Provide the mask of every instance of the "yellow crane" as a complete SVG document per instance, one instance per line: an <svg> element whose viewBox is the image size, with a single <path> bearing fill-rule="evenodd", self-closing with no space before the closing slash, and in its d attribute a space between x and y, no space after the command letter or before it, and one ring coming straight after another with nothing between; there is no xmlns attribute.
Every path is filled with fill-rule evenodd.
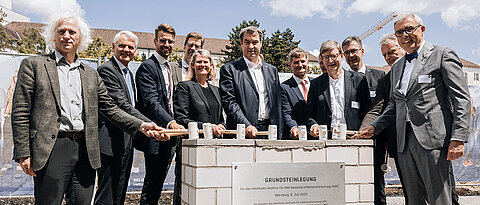
<svg viewBox="0 0 480 205"><path fill-rule="evenodd" d="M385 25L397 17L399 15L395 12L392 12L392 13L382 20L377 24L359 36L360 39L362 40L366 38L370 35L378 30L382 29L384 25Z"/></svg>

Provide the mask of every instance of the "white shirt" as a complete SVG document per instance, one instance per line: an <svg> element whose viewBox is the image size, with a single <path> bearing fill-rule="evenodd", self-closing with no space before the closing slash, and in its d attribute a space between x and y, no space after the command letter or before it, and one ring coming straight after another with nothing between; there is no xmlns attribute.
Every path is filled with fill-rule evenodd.
<svg viewBox="0 0 480 205"><path fill-rule="evenodd" d="M356 72L359 72L365 74L366 72L366 66L364 63L361 68Z"/></svg>
<svg viewBox="0 0 480 205"><path fill-rule="evenodd" d="M345 124L346 122L345 115L344 117L345 101L344 93L345 85L344 87L345 82L344 77L345 70L342 69L342 72L336 80L332 78L329 75L329 87L331 102L331 107L332 115L331 126L332 128L340 124Z"/></svg>
<svg viewBox="0 0 480 205"><path fill-rule="evenodd" d="M79 70L80 62L77 56L75 62L68 64L68 63L62 54L55 50L56 65L58 72L59 82L60 88L61 114L61 118L60 131L80 131L84 130L83 115L83 105L82 90L81 79Z"/></svg>
<svg viewBox="0 0 480 205"><path fill-rule="evenodd" d="M302 79L299 78L297 76L293 75L293 77L297 84L301 94L302 94L302 95L305 100L305 97L303 91L303 85L301 84L302 80ZM307 87L307 93L309 90L310 86L310 82L308 76L305 76L305 79L304 78L303 80L305 80L305 86Z"/></svg>
<svg viewBox="0 0 480 205"><path fill-rule="evenodd" d="M156 50L153 54L159 63L164 78L165 84L167 90L167 94L169 98L172 97L173 91L173 87L172 85L172 89L168 89L170 86L170 81L173 83L173 79L170 80L169 78L169 68L164 64L169 61L168 60L163 58L163 57L158 54Z"/></svg>
<svg viewBox="0 0 480 205"><path fill-rule="evenodd" d="M269 119L269 113L270 111L268 105L268 93L266 89L265 82L262 70L262 66L260 59L259 61L260 63L257 65L250 61L244 56L243 56L253 80L256 87L256 89L259 94L259 104L258 119L260 120L264 120Z"/></svg>
<svg viewBox="0 0 480 205"><path fill-rule="evenodd" d="M405 61L405 66L401 80L397 83L397 90L398 88L398 83L400 83L399 91L403 94L406 95L412 72L417 59L412 59L412 61L411 62ZM420 52L425 42L423 40L417 52Z"/></svg>
<svg viewBox="0 0 480 205"><path fill-rule="evenodd" d="M182 57L182 70L181 68L182 72L182 81L186 81L185 80L187 73L187 69L189 66L189 65Z"/></svg>

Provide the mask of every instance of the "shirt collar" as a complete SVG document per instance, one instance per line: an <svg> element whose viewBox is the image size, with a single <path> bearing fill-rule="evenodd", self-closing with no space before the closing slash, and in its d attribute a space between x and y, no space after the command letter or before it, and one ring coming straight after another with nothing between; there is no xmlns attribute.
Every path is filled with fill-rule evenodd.
<svg viewBox="0 0 480 205"><path fill-rule="evenodd" d="M161 66L162 65L166 63L167 61L168 63L167 59L164 58L159 54L158 53L156 50L153 54Z"/></svg>
<svg viewBox="0 0 480 205"><path fill-rule="evenodd" d="M259 60L259 64L257 65L256 65L251 61L244 56L243 57L243 58L245 61L247 65L248 69L252 69L253 67L253 69L258 68L258 65L261 65L262 61L261 63L261 60Z"/></svg>
<svg viewBox="0 0 480 205"><path fill-rule="evenodd" d="M366 66L364 63L362 66L358 71L358 72L363 73L365 74L366 72Z"/></svg>
<svg viewBox="0 0 480 205"><path fill-rule="evenodd" d="M189 65L182 57L182 67L189 67Z"/></svg>
<svg viewBox="0 0 480 205"><path fill-rule="evenodd" d="M343 78L345 71L343 68L341 68L342 70L341 74L339 75L338 79L334 80L336 79L334 79L329 75L328 74L327 72L328 78L329 76L329 81L330 83L337 82L339 80L343 79Z"/></svg>
<svg viewBox="0 0 480 205"><path fill-rule="evenodd" d="M56 50L55 51L54 53L55 55L57 65L61 59L65 57L64 56ZM76 54L75 61L71 64L69 64L69 66L73 68L73 67L77 67L80 66L80 62L78 57ZM68 64L68 63L65 58L65 62Z"/></svg>
<svg viewBox="0 0 480 205"><path fill-rule="evenodd" d="M121 70L123 71L124 67L125 68L127 67L123 64L114 56L114 58L120 69Z"/></svg>
<svg viewBox="0 0 480 205"><path fill-rule="evenodd" d="M302 80L303 79L298 78L297 76L293 75L293 77L297 84L300 84ZM309 79L307 75L304 80L306 80L306 84L309 84Z"/></svg>

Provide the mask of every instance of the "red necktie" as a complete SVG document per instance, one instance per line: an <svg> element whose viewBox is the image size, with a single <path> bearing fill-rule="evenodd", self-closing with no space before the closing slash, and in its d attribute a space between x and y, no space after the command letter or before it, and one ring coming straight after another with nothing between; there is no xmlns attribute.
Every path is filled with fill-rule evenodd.
<svg viewBox="0 0 480 205"><path fill-rule="evenodd" d="M308 94L308 90L306 84L307 83L306 80L302 80L301 83L303 88L302 91L303 89L303 94L305 102L307 103Z"/></svg>

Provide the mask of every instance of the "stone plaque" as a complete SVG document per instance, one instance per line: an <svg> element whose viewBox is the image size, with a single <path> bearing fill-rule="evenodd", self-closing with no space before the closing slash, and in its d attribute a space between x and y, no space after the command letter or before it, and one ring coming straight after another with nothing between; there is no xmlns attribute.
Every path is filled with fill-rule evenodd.
<svg viewBox="0 0 480 205"><path fill-rule="evenodd" d="M310 162L306 163L233 163L232 172L232 205L264 205L291 204L314 205L330 205L345 204L345 167L343 162Z"/></svg>

